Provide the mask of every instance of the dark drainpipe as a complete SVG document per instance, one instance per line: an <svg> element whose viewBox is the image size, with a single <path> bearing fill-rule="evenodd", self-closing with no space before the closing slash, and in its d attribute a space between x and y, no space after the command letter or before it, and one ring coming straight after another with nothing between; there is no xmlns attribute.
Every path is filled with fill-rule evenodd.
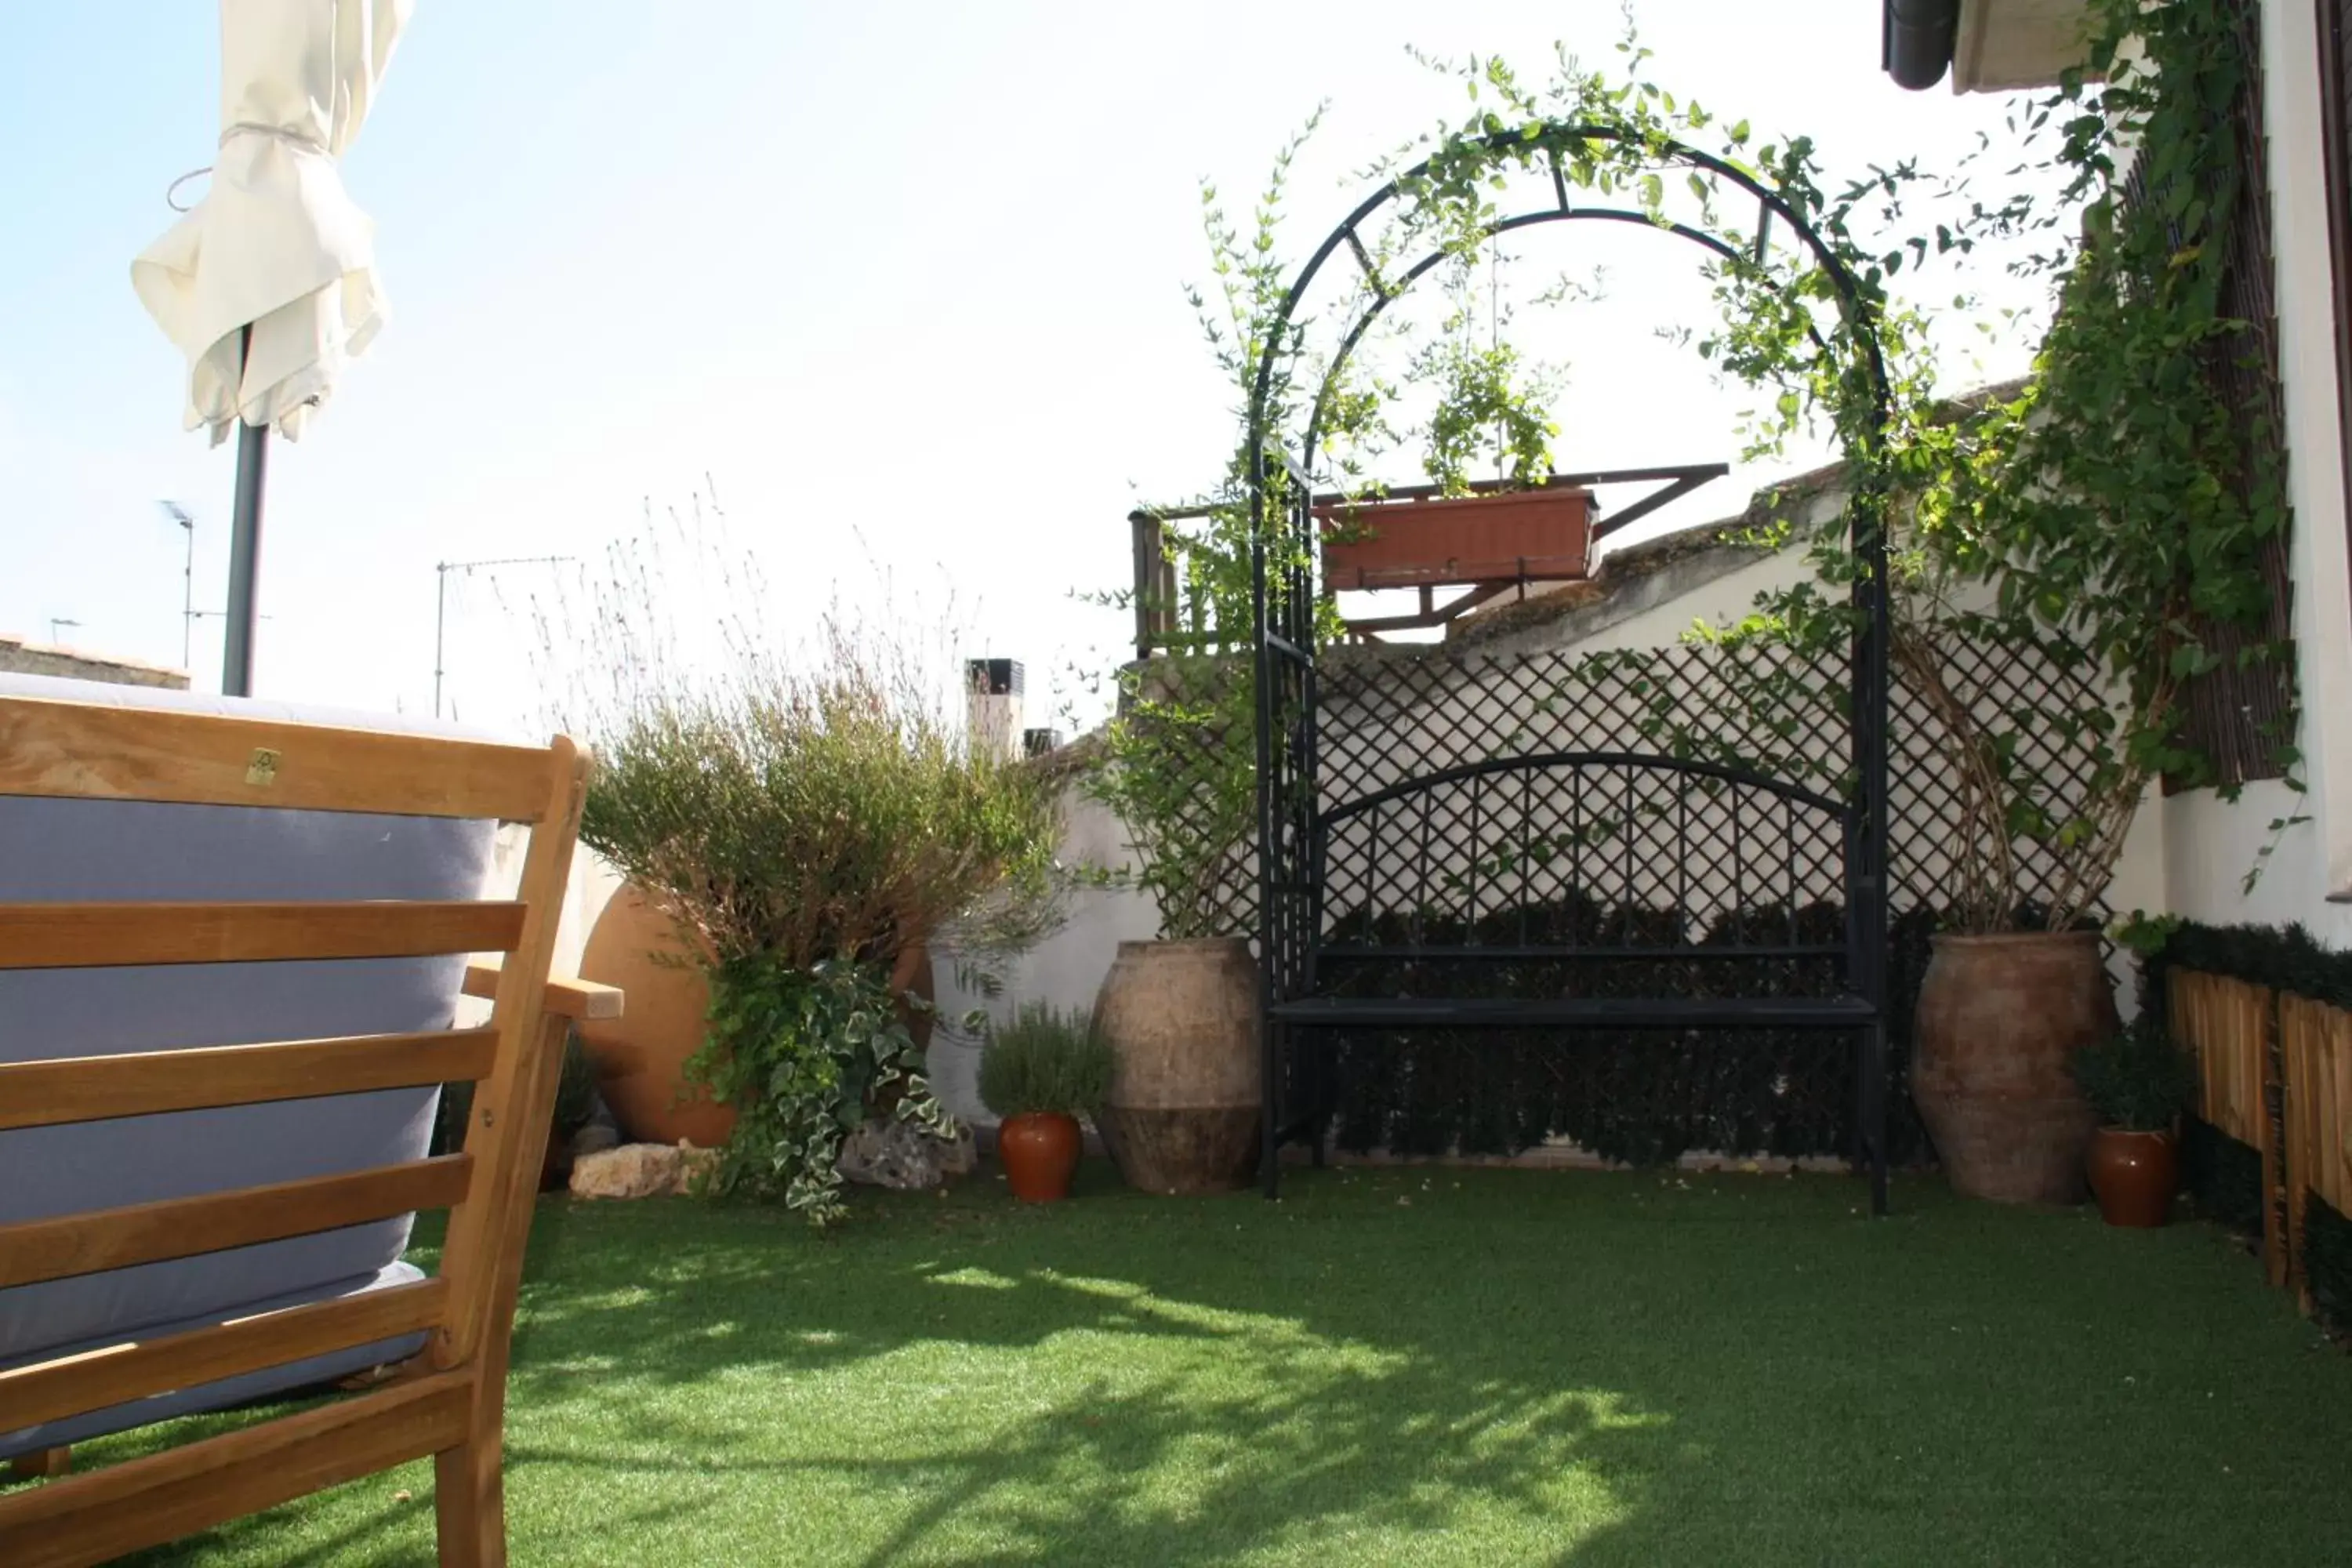
<svg viewBox="0 0 2352 1568"><path fill-rule="evenodd" d="M1901 87L1917 91L1933 86L1942 79L1953 58L1960 0L1883 0L1882 67Z"/></svg>

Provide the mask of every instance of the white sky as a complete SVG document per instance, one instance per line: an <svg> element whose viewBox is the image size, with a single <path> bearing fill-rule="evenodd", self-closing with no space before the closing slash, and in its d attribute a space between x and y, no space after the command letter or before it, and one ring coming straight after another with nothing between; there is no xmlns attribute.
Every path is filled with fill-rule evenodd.
<svg viewBox="0 0 2352 1568"><path fill-rule="evenodd" d="M1124 582L1131 505L1197 492L1232 448L1232 396L1209 361L1180 286L1206 277L1196 185L1211 176L1242 206L1282 141L1322 99L1332 107L1297 177L1288 240L1302 256L1360 195L1349 174L1466 101L1404 53L1499 52L1538 72L1559 37L1593 61L1614 60L1615 2L1103 5L489 4L422 0L346 177L378 228L394 321L301 443L272 451L257 689L272 696L415 711L432 707L436 561L561 552L593 557L636 526L644 502L684 508L709 475L735 543L755 555L769 587L751 611L775 641L794 641L828 601L873 605L887 567L900 605L951 606L962 650L1026 660L1033 722L1066 670L1115 661L1127 618L1070 596ZM0 272L0 627L46 640L52 616L79 621L59 639L112 655L179 662L183 536L155 504L173 497L197 516L196 604L223 599L234 457L178 428L182 368L128 288L129 258L169 223L165 184L208 156L215 134L216 45L210 6L147 0L122 6L12 5L0 11L0 125L12 216ZM1877 70L1878 0L1639 0L1654 78L1765 135L1811 134L1832 174L1911 156L1948 168L1982 130L2000 134L2003 100L1900 92ZM1529 326L1531 349L1570 362L1562 468L1728 458L1738 396L1712 387L1696 357L1654 340L1660 326L1706 324L1691 251L1648 234L1594 236L1587 224L1541 230L1511 247L1510 282L1609 268L1608 298ZM527 599L547 576L526 571L452 578L448 659L451 703L467 721L509 726L539 711L523 658ZM1759 476L1738 474L1685 504L1681 522L1733 511ZM217 686L219 622L195 636L196 685Z"/></svg>

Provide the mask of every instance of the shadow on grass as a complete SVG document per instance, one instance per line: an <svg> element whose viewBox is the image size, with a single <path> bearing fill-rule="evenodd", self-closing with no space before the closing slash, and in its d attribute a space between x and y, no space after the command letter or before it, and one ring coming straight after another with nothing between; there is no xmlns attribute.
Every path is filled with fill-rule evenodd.
<svg viewBox="0 0 2352 1568"><path fill-rule="evenodd" d="M543 1207L536 1228L510 1402L509 1513L517 1563L1627 1563L2332 1562L2351 1517L2340 1479L2352 1471L2352 1368L2313 1340L2204 1230L2124 1238L2071 1215L2004 1213L1916 1194L1895 1221L1862 1222L1849 1184L1402 1170L1299 1177L1287 1199L1152 1200L1116 1191L1098 1169L1076 1204L1016 1211L985 1181L948 1197L877 1196L840 1234L815 1237L788 1215L677 1205ZM401 1504L373 1483L225 1529L179 1563L429 1562L429 1477Z"/></svg>

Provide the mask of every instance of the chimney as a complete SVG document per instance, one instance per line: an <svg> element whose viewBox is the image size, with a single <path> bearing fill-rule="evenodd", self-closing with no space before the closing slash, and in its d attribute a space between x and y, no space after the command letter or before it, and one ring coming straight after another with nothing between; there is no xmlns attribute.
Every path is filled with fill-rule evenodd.
<svg viewBox="0 0 2352 1568"><path fill-rule="evenodd" d="M1020 661L1007 658L976 658L967 660L968 726L974 751L1003 761L1020 756L1023 739L1024 667Z"/></svg>

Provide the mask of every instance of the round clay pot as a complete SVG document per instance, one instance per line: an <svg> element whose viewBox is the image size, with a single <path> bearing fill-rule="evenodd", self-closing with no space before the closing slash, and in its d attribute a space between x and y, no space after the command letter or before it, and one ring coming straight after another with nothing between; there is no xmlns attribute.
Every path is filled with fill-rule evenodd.
<svg viewBox="0 0 2352 1568"><path fill-rule="evenodd" d="M1114 1051L1112 1084L1095 1119L1107 1148L1129 1184L1148 1192L1174 1194L1229 1191L1248 1184L1257 1161L1262 1099L1258 969L1244 940L1232 938L1171 942L1123 942L1097 998L1094 1017Z"/></svg>
<svg viewBox="0 0 2352 1568"><path fill-rule="evenodd" d="M681 1102L681 1068L705 1040L709 992L704 967L708 951L635 885L616 891L591 931L579 965L582 978L619 987L625 991L622 1018L582 1022L579 1030L600 1090L626 1140L715 1148L727 1143L736 1120L733 1107L715 1102L698 1087Z"/></svg>
<svg viewBox="0 0 2352 1568"><path fill-rule="evenodd" d="M1061 1113L1028 1113L1003 1119L999 1130L999 1148L1010 1188L1016 1198L1029 1202L1055 1202L1066 1198L1082 1149L1080 1127L1075 1116Z"/></svg>
<svg viewBox="0 0 2352 1568"><path fill-rule="evenodd" d="M2169 1131L2137 1131L2101 1127L2093 1137L2087 1162L2088 1177L2104 1219L2112 1226L2153 1227L2168 1224L2179 1182L2175 1142Z"/></svg>
<svg viewBox="0 0 2352 1568"><path fill-rule="evenodd" d="M2080 1201L2084 1153L2096 1121L2072 1078L2070 1064L2075 1050L2111 1036L2120 1026L2096 932L2027 932L1984 936L1937 935L1916 1013L1913 1093L1952 1188L1965 1195L2011 1203L2066 1204Z"/></svg>

